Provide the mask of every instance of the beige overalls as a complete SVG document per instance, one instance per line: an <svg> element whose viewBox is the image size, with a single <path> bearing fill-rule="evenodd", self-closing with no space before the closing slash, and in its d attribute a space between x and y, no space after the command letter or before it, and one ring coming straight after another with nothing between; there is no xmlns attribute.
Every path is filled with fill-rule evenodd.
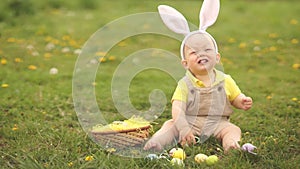
<svg viewBox="0 0 300 169"><path fill-rule="evenodd" d="M186 135L189 131L191 129L194 135L199 136L203 138L207 138L212 135L218 139L222 139L218 133L223 129L230 126L236 126L229 122L229 117L233 112L231 105L225 91L224 84L224 80L217 84L211 87L199 88L201 87L195 87L187 76L183 77L183 79L186 83L188 90L188 99L185 108L185 116L179 118L175 123L172 119L165 122L161 129L151 138L151 141L155 143L159 143L161 147L162 147L168 144L180 142L180 137ZM184 123L181 118L186 118Z"/></svg>

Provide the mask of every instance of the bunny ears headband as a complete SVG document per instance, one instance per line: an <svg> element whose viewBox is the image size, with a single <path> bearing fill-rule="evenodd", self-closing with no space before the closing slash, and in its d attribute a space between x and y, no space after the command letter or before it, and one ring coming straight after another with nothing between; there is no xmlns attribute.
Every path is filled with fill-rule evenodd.
<svg viewBox="0 0 300 169"><path fill-rule="evenodd" d="M211 38L213 42L216 49L216 53L218 50L216 42L212 36L208 33L206 31L206 29L210 26L214 24L217 19L220 7L220 3L219 0L204 0L201 8L199 16L200 22L199 30L198 30L191 32L189 28L188 23L184 16L179 12L175 9L171 7L166 5L162 5L158 6L158 10L161 17L165 25L174 32L179 34L183 34L185 37L182 42L180 50L180 52L182 60L184 60L184 50L183 52L185 42L190 36L197 33L201 33L206 34Z"/></svg>

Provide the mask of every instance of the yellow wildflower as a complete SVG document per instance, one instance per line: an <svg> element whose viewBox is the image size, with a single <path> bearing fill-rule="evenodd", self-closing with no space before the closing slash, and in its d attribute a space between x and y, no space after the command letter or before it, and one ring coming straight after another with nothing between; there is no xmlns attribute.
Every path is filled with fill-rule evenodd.
<svg viewBox="0 0 300 169"><path fill-rule="evenodd" d="M86 156L85 159L85 161L91 161L95 158L92 156Z"/></svg>
<svg viewBox="0 0 300 169"><path fill-rule="evenodd" d="M235 43L237 41L233 38L229 38L228 41L230 43Z"/></svg>
<svg viewBox="0 0 300 169"><path fill-rule="evenodd" d="M246 48L247 44L243 42L239 44L239 48L242 48L240 49L245 48Z"/></svg>
<svg viewBox="0 0 300 169"><path fill-rule="evenodd" d="M14 131L18 130L18 128L16 124L13 125L15 126L11 129Z"/></svg>
<svg viewBox="0 0 300 169"><path fill-rule="evenodd" d="M13 60L17 63L23 62L22 61L22 59L20 58L16 58Z"/></svg>
<svg viewBox="0 0 300 169"><path fill-rule="evenodd" d="M61 38L65 41L67 41L71 39L71 37L69 35L65 35Z"/></svg>
<svg viewBox="0 0 300 169"><path fill-rule="evenodd" d="M68 165L69 167L73 166L73 162L69 162Z"/></svg>
<svg viewBox="0 0 300 169"><path fill-rule="evenodd" d="M3 58L2 60L1 58L1 63L2 65L6 65L7 64L7 60Z"/></svg>
<svg viewBox="0 0 300 169"><path fill-rule="evenodd" d="M95 54L98 56L105 56L107 53L106 52L102 52L100 51Z"/></svg>
<svg viewBox="0 0 300 169"><path fill-rule="evenodd" d="M10 86L9 85L4 83L4 84L1 85L2 88L6 88Z"/></svg>
<svg viewBox="0 0 300 169"><path fill-rule="evenodd" d="M273 52L278 50L277 49L275 46L271 46L269 49L271 51Z"/></svg>
<svg viewBox="0 0 300 169"><path fill-rule="evenodd" d="M108 153L112 153L116 152L116 149L115 148L109 148L106 150Z"/></svg>
<svg viewBox="0 0 300 169"><path fill-rule="evenodd" d="M294 39L291 40L291 43L294 44L298 44L300 42L298 40L294 38Z"/></svg>
<svg viewBox="0 0 300 169"><path fill-rule="evenodd" d="M269 100L272 99L272 96L269 95L265 98Z"/></svg>
<svg viewBox="0 0 300 169"><path fill-rule="evenodd" d="M300 64L298 63L296 63L291 66L295 69L299 69L300 68Z"/></svg>
<svg viewBox="0 0 300 169"><path fill-rule="evenodd" d="M295 97L294 97L290 100L295 101L299 100Z"/></svg>
<svg viewBox="0 0 300 169"><path fill-rule="evenodd" d="M115 56L111 56L107 59L110 61L113 61L117 58Z"/></svg>
<svg viewBox="0 0 300 169"><path fill-rule="evenodd" d="M295 25L298 24L298 20L294 19L291 19L290 22L291 25Z"/></svg>
<svg viewBox="0 0 300 169"><path fill-rule="evenodd" d="M44 56L44 58L49 58L53 55L50 53L45 53Z"/></svg>
<svg viewBox="0 0 300 169"><path fill-rule="evenodd" d="M278 34L276 33L270 33L269 36L269 38L277 38L278 36Z"/></svg>
<svg viewBox="0 0 300 169"><path fill-rule="evenodd" d="M121 42L117 45L121 47L127 46L126 45L126 43L125 42Z"/></svg>
<svg viewBox="0 0 300 169"><path fill-rule="evenodd" d="M261 41L259 40L255 40L252 42L256 45L260 45L261 43Z"/></svg>
<svg viewBox="0 0 300 169"><path fill-rule="evenodd" d="M99 62L103 63L101 62L106 62L106 58L102 57L99 58Z"/></svg>
<svg viewBox="0 0 300 169"><path fill-rule="evenodd" d="M52 41L53 38L51 36L47 36L45 39L46 42L48 42Z"/></svg>
<svg viewBox="0 0 300 169"><path fill-rule="evenodd" d="M36 70L38 68L34 65L30 65L29 64L28 69L32 70Z"/></svg>
<svg viewBox="0 0 300 169"><path fill-rule="evenodd" d="M6 41L11 43L16 42L16 39L12 37L11 37L7 39L8 40Z"/></svg>
<svg viewBox="0 0 300 169"><path fill-rule="evenodd" d="M75 40L70 40L69 43L72 47L78 47L79 46Z"/></svg>

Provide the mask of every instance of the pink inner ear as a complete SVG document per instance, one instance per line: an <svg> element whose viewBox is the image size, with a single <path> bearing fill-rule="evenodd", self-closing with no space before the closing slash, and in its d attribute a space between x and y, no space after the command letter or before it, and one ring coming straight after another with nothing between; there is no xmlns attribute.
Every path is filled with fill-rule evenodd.
<svg viewBox="0 0 300 169"><path fill-rule="evenodd" d="M183 15L175 9L169 6L165 5L160 5L158 8L159 13L162 19L166 26L174 32L179 34L183 34L186 35L190 32L189 27L187 21Z"/></svg>
<svg viewBox="0 0 300 169"><path fill-rule="evenodd" d="M216 22L219 12L220 6L220 1L218 0L204 0L203 5L202 3L202 8L201 8L199 16L200 22L199 30L204 30L204 31L210 26Z"/></svg>

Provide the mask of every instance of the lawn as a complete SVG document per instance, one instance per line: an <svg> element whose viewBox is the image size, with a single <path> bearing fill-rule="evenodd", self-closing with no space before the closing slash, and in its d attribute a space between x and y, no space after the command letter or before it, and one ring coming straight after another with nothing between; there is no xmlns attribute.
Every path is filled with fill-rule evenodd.
<svg viewBox="0 0 300 169"><path fill-rule="evenodd" d="M148 12L157 12L158 4L168 4L179 10L193 25L198 25L198 14L201 2L195 0L183 1L140 1L136 0L106 1L83 0L71 1L57 0L49 1L27 0L4 0L0 5L0 122L0 168L178 168L182 167L172 165L165 159L150 161L143 158L133 158L125 157L93 142L86 132L96 123L123 120L132 114L148 111L151 106L149 96L152 91L151 100L154 105L158 105L154 112L150 112L146 117L152 120L153 130L158 130L165 120L171 118L171 106L170 101L178 79L185 73L179 62L179 37L168 31L158 20L157 14ZM244 93L252 97L255 105L246 112L237 109L230 120L242 128L242 143L248 142L257 146L257 156L239 151L233 151L227 155L223 153L220 143L212 138L202 144L185 148L188 157L184 162L186 168L299 168L300 154L300 90L299 86L300 64L300 13L300 3L296 1L222 1L221 10L216 24L207 30L216 38L221 55L224 71L232 76ZM213 166L195 163L194 156L199 153L216 154L219 158L219 162ZM123 102L132 104L133 109L129 113L119 107ZM141 157L134 151L128 151L127 156ZM113 44L116 37L122 36L124 32L132 36L117 39ZM121 90L125 96L114 94ZM152 92L161 90L164 95ZM118 76L131 78L121 80ZM111 42L111 46L100 48L104 46ZM53 73L53 67L59 73Z"/></svg>

